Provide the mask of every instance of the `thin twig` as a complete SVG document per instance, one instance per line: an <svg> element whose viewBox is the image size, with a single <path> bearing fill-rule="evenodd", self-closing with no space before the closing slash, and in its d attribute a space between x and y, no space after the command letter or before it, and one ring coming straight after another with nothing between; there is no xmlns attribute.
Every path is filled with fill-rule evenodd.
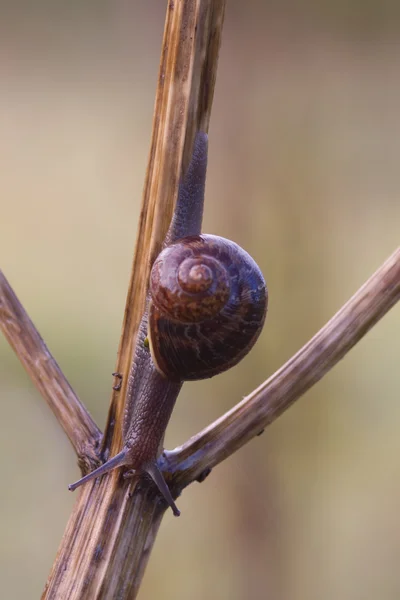
<svg viewBox="0 0 400 600"><path fill-rule="evenodd" d="M28 315L13 291L4 274L0 270L0 326L5 336L30 376L34 384L45 399L68 437L77 455L81 470L85 473L93 469L99 462L97 453L101 437L101 433L84 406L74 392L62 372Z"/></svg>
<svg viewBox="0 0 400 600"><path fill-rule="evenodd" d="M232 409L182 446L166 454L167 458L165 468L173 477L174 487L177 492L232 454L271 423L325 375L387 312L400 298L400 248L398 248L340 310L306 345L272 376Z"/></svg>

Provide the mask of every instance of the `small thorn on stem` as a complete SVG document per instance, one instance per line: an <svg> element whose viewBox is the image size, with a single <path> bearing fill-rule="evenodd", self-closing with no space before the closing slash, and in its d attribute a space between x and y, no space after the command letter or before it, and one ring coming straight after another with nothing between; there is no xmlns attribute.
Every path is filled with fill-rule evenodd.
<svg viewBox="0 0 400 600"><path fill-rule="evenodd" d="M197 482L202 483L208 476L211 472L212 469L210 468L206 468L205 470L200 473L200 474L196 479Z"/></svg>
<svg viewBox="0 0 400 600"><path fill-rule="evenodd" d="M120 391L122 386L122 381L123 377L121 373L115 372L114 372L111 374L119 380L113 387L113 390L118 391Z"/></svg>

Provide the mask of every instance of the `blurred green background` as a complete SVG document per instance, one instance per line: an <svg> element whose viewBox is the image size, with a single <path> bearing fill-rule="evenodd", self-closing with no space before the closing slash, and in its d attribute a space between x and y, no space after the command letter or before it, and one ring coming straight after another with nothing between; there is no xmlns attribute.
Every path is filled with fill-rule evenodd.
<svg viewBox="0 0 400 600"><path fill-rule="evenodd" d="M400 4L390 1L228 1L210 134L210 155L204 230L230 237L245 247L258 261L269 284L270 304L265 330L253 352L236 369L210 381L186 384L168 429L167 447L177 446L232 406L283 363L324 324L399 244L400 216ZM3 3L0 31L0 129L1 267L79 396L102 427L107 413L148 152L166 2L103 1ZM205 483L188 488L178 502L183 517L176 521L168 511L145 576L140 598L311 600L397 600L400 596L399 554L400 550L400 438L399 307L394 308L329 375L257 439L213 471ZM39 598L75 499L66 486L79 476L72 448L2 336L0 340L0 382L1 400L0 445L2 488L0 499L0 577L3 599Z"/></svg>

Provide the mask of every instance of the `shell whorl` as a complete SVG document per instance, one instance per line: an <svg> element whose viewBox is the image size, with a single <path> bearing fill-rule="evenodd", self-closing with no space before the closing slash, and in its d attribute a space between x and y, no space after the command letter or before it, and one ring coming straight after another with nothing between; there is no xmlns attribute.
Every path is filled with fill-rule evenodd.
<svg viewBox="0 0 400 600"><path fill-rule="evenodd" d="M150 278L149 334L152 356L156 367L163 375L172 380L193 380L211 377L237 364L253 346L261 331L265 319L268 297L265 282L261 272L254 260L236 243L221 237L203 234L184 238L164 249L154 263Z"/></svg>

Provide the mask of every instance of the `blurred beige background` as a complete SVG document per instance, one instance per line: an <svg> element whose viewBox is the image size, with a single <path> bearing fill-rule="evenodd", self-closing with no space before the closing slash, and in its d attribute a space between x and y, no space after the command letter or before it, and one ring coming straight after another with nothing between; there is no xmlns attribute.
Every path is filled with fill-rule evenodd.
<svg viewBox="0 0 400 600"><path fill-rule="evenodd" d="M233 238L255 257L266 276L271 296L266 328L255 350L236 369L211 381L186 384L168 430L167 447L181 443L233 405L283 363L324 324L399 244L400 202L400 5L390 1L350 2L266 2L229 0L210 133L210 157L204 230ZM73 386L101 426L105 424L149 144L155 90L166 1L38 2L3 3L0 30L0 165L0 265ZM326 378L258 438L214 471L203 485L192 485L178 501L183 516L177 521L167 512L139 598L267 600L397 600L400 596L400 437L399 308L395 307ZM79 474L71 447L4 339L0 337L0 445L2 488L0 499L0 577L3 599L39 598L75 498L66 488Z"/></svg>

